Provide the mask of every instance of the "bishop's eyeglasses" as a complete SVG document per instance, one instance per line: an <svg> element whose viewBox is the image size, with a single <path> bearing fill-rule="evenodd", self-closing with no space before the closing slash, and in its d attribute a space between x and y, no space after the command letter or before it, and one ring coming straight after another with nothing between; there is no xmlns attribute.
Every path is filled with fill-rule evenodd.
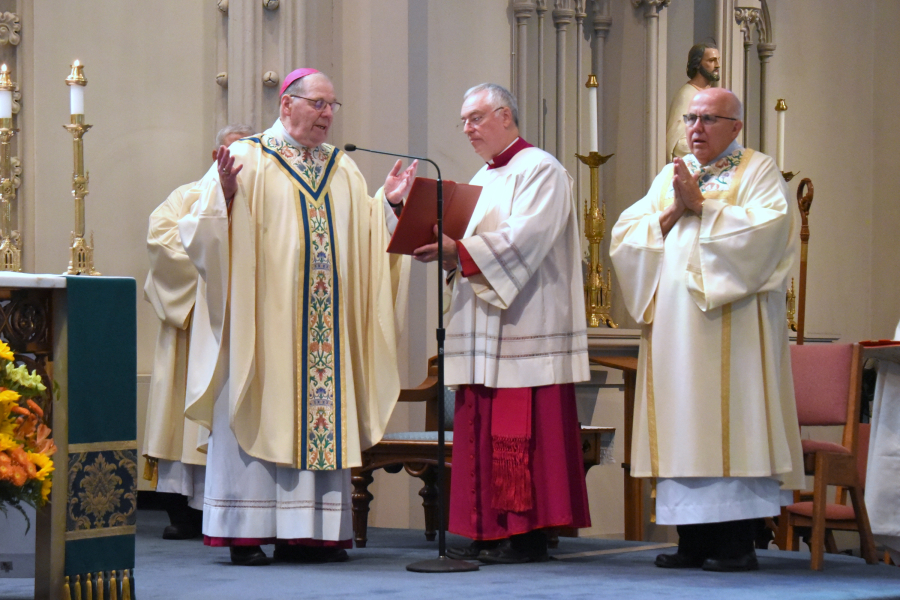
<svg viewBox="0 0 900 600"><path fill-rule="evenodd" d="M326 106L330 106L333 113L337 113L342 105L338 101L329 102L322 98L314 99L292 94L288 94L293 98L303 99L311 103L316 111L323 112Z"/></svg>
<svg viewBox="0 0 900 600"><path fill-rule="evenodd" d="M697 122L698 118L704 126L709 126L715 124L720 119L724 119L733 121L737 121L739 119L729 117L707 114L699 115L690 113L683 115L683 120L687 126L692 126Z"/></svg>

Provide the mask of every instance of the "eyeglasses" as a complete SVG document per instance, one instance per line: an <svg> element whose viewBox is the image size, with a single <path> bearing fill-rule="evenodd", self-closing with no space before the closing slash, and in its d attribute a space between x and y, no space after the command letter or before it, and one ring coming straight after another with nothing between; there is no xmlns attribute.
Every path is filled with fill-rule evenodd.
<svg viewBox="0 0 900 600"><path fill-rule="evenodd" d="M477 128L488 115L492 113L507 107L501 106L486 114L476 114L467 118L461 119L457 126L457 130L464 133L467 125Z"/></svg>
<svg viewBox="0 0 900 600"><path fill-rule="evenodd" d="M733 118L708 114L699 115L691 113L683 115L683 120L687 126L693 126L699 118L704 126L709 126L715 124L720 119L724 119L733 121L737 121L737 118Z"/></svg>
<svg viewBox="0 0 900 600"><path fill-rule="evenodd" d="M338 101L328 102L321 98L315 99L289 94L293 98L300 98L309 101L317 112L323 112L326 106L330 106L333 113L337 113L342 105Z"/></svg>

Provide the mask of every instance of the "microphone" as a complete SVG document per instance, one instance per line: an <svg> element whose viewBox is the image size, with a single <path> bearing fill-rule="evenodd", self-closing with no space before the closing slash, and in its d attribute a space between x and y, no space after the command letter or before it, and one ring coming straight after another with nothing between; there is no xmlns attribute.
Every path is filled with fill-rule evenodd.
<svg viewBox="0 0 900 600"><path fill-rule="evenodd" d="M438 411L438 461L437 465L438 497L438 525L439 559L435 561L422 561L407 566L408 570L420 572L447 572L447 563L459 563L466 567L472 566L446 558L446 547L444 515L444 489L445 447L444 412L441 407ZM437 279L438 287L438 327L436 332L438 356L438 379L437 388L439 396L444 392L444 343L445 339L443 293L443 243L438 243L437 265L439 274ZM440 169L434 161L425 157L361 148L351 143L344 144L344 150L349 153L357 150L372 153L424 161L434 166L437 171L437 214L438 240L443 241L443 186ZM458 570L473 570L468 568Z"/></svg>
<svg viewBox="0 0 900 600"><path fill-rule="evenodd" d="M395 153L377 150L361 148L351 143L344 144L344 150L347 152L353 152L359 150L365 152L380 154L404 158L408 158L427 162L434 166L437 171L437 181L440 182L442 178L441 177L440 169L434 161L425 157L422 157L405 154Z"/></svg>

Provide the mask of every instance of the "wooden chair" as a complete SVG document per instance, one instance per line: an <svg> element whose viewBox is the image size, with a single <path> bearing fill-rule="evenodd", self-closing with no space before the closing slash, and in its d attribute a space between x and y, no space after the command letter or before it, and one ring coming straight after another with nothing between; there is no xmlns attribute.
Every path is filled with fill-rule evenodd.
<svg viewBox="0 0 900 600"><path fill-rule="evenodd" d="M388 434L376 445L362 452L362 467L352 469L351 481L353 485L352 500L353 524L356 547L366 547L369 506L374 497L367 488L374 481L373 472L380 469L395 473L403 469L424 482L419 494L422 498L425 515L425 537L429 542L435 539L438 525L437 448L437 434L438 410L445 411L445 504L445 524L449 505L450 471L452 464L453 434L452 429L455 393L438 389L436 356L428 360L427 377L418 387L401 390L398 402L425 402L426 410L425 431ZM612 444L616 428L606 427L581 426L582 449L585 474L594 465L612 463ZM564 530L561 535L575 535L574 531Z"/></svg>
<svg viewBox="0 0 900 600"><path fill-rule="evenodd" d="M352 499L353 524L356 546L362 548L366 547L369 506L374 497L367 489L374 480L374 471L382 468L389 472L396 473L403 469L424 482L419 494L423 499L423 506L425 513L425 537L429 542L435 539L438 522L437 503L437 410L446 410L447 399L444 392L438 389L437 365L436 357L431 357L428 362L427 376L418 387L401 390L397 402L425 402L426 410L425 431L385 435L381 442L362 452L362 466L352 469L351 481L353 486ZM453 406L451 397L445 436L445 465L448 469L452 464L452 420ZM444 488L449 490L449 470L445 470L448 485Z"/></svg>
<svg viewBox="0 0 900 600"><path fill-rule="evenodd" d="M779 546L786 550L795 550L798 544L797 527L808 527L812 530L810 544L812 570L822 570L826 544L831 552L836 550L833 535L826 539L826 529L855 529L859 531L862 554L868 564L876 563L875 547L863 498L867 448L861 447L859 429L860 380L862 368L861 347L857 344L824 344L816 345L791 346L791 360L799 422L800 426L827 425L843 425L842 443L802 439L806 474L814 476L814 487L811 501L799 501L782 509L779 525ZM827 490L829 485L839 486L836 504L828 505ZM853 507L845 506L847 492Z"/></svg>

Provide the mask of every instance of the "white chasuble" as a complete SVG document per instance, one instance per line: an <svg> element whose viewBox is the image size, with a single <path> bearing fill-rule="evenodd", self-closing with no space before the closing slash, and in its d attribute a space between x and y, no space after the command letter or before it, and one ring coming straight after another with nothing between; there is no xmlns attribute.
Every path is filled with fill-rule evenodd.
<svg viewBox="0 0 900 600"><path fill-rule="evenodd" d="M580 244L571 177L553 156L531 146L520 151L504 166L493 169L482 168L469 183L484 186L462 241L482 273L464 279L457 271L450 305L445 351L446 379L447 385L478 384L493 388L519 388L578 382L590 379L588 360Z"/></svg>
<svg viewBox="0 0 900 600"><path fill-rule="evenodd" d="M368 196L365 181L352 159L327 143L312 150L291 144L278 120L266 133L235 142L230 149L236 165L242 165L230 222L215 165L193 190L192 210L179 224L185 247L203 277L201 291L206 297L205 327L195 329L192 351L202 355L189 375L188 417L211 424L215 397L225 395L229 406L229 422L240 448L251 457L308 470L344 470L361 464L360 450L380 441L399 392L395 336L396 321L394 295L399 298L396 315L404 315L404 276L392 278L391 261L385 251L388 239L382 191L373 199ZM408 262L399 262L397 268L408 269Z"/></svg>
<svg viewBox="0 0 900 600"><path fill-rule="evenodd" d="M611 256L629 313L642 325L631 462L633 476L673 478L692 477L773 477L787 489L801 489L804 484L802 456L790 365L786 319L786 282L799 250L799 211L788 199L786 186L772 158L734 144L717 160L702 168L691 154L685 160L692 173L701 168L700 187L704 197L702 214L686 212L664 238L659 223L660 213L674 200L672 164L663 169L644 198L622 213L612 232Z"/></svg>
<svg viewBox="0 0 900 600"><path fill-rule="evenodd" d="M150 216L147 242L150 268L144 288L145 299L152 305L160 321L148 399L143 451L144 455L161 460L181 462L192 465L205 465L206 455L197 451L198 439L206 438L199 425L184 418L190 320L194 307L199 274L181 244L177 223L182 215L184 196L196 183L192 183L177 188Z"/></svg>

